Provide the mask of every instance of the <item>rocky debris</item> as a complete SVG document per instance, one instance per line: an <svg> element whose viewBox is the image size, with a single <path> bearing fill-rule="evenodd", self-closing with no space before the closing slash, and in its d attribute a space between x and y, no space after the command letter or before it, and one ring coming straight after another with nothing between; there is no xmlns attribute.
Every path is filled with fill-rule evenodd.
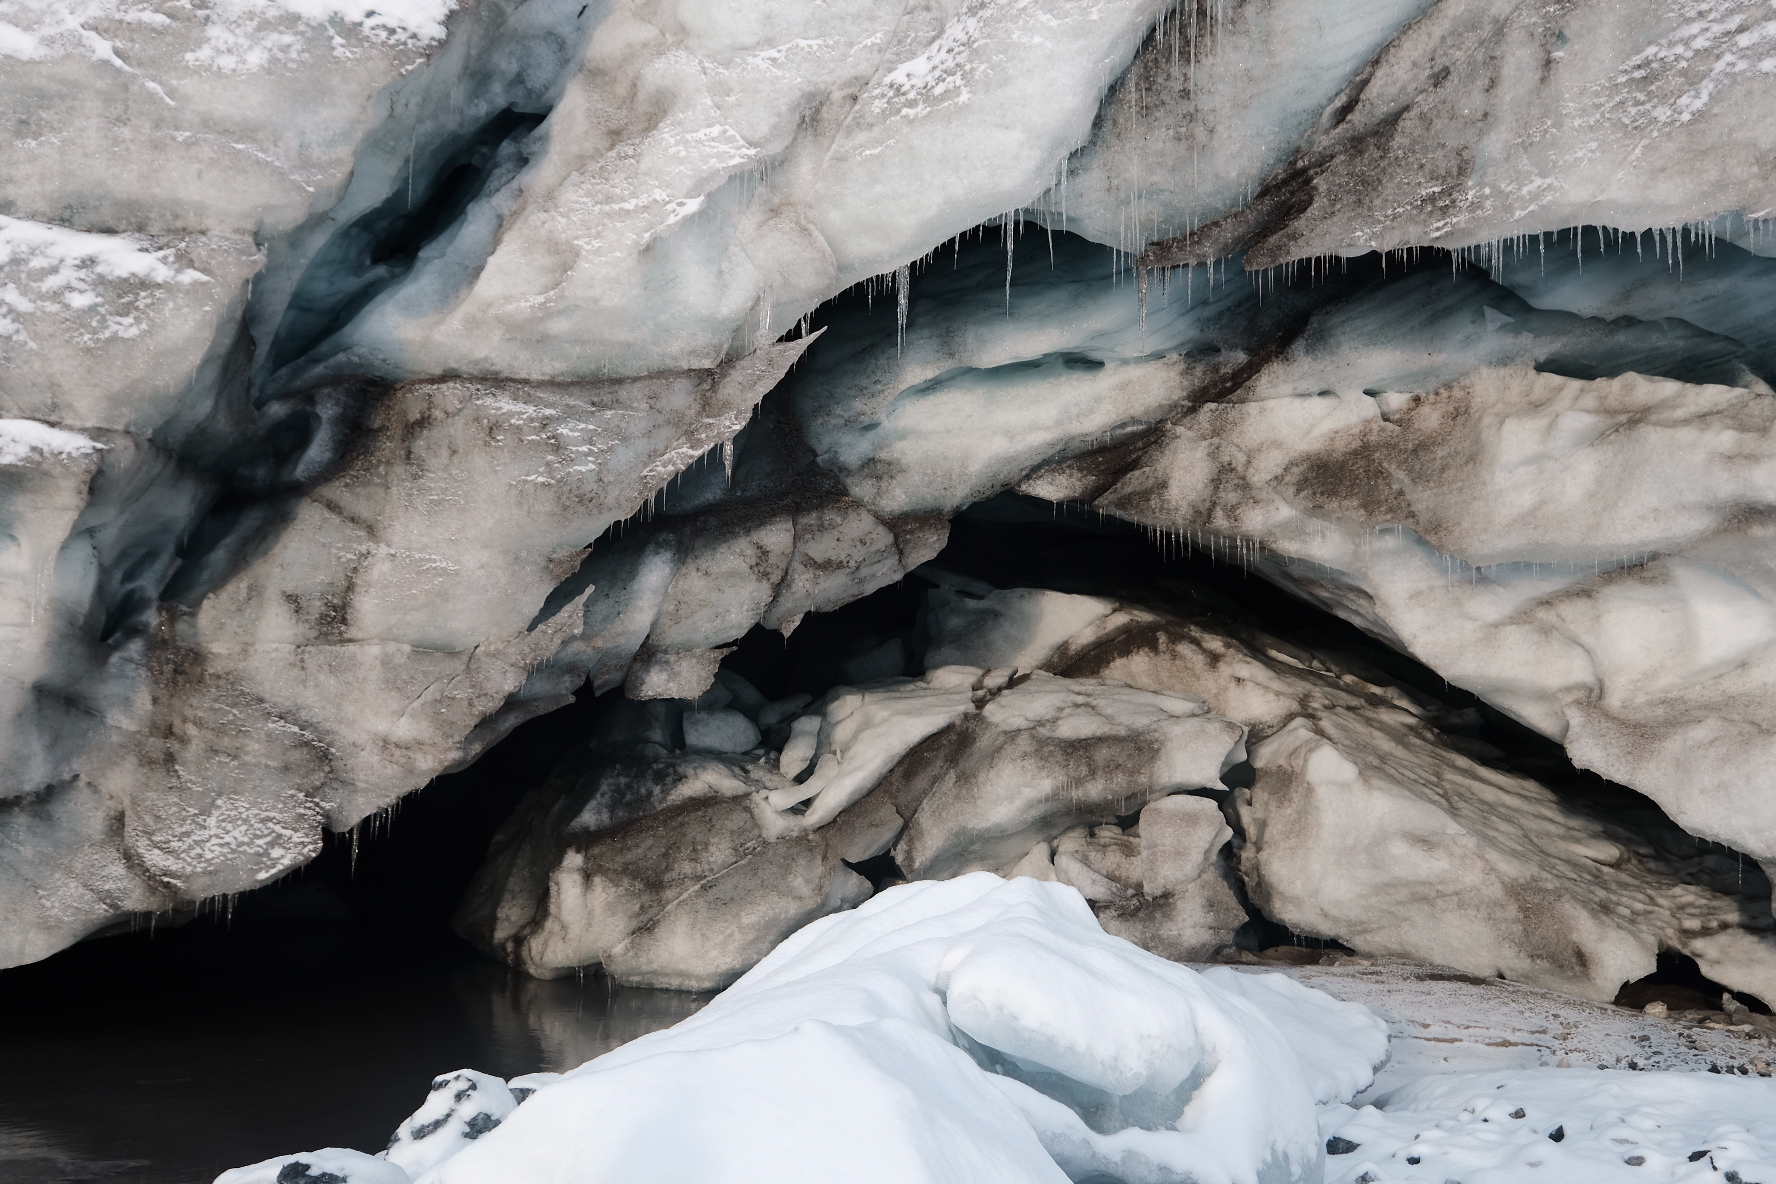
<svg viewBox="0 0 1776 1184"><path fill-rule="evenodd" d="M458 928L485 949L533 974L549 976L596 964L621 983L696 989L725 985L788 933L816 916L855 905L874 889L853 867L891 853L901 877L949 878L970 870L1024 868L1041 851L1041 878L1091 886L1097 899L1131 900L1143 884L1139 841L1131 834L1108 864L1099 848L1114 843L1107 821L1174 792L1211 784L1243 754L1241 729L1192 700L1107 682L946 665L923 677L834 690L800 716L766 728L783 748L721 757L691 752L696 722L720 711L746 719L735 707L637 703L525 803L502 831L458 918ZM1198 876L1224 839L1187 810L1175 811L1167 841L1197 872L1150 866L1162 905L1203 932L1178 930L1177 949L1222 945L1245 918L1220 875ZM751 705L757 719L771 706L735 676L723 674L714 694ZM1185 879L1218 883L1221 895L1196 899Z"/></svg>
<svg viewBox="0 0 1776 1184"><path fill-rule="evenodd" d="M1195 699L1140 690L1106 680L1064 679L1039 672L1020 679L900 762L882 788L902 809L911 808L906 830L894 846L895 861L911 879L948 878L968 870L1011 867L1036 844L1093 819L1139 813L1149 802L1181 790L1220 785L1220 774L1244 757L1244 728L1216 716ZM1058 861L1077 858L1062 849Z"/></svg>
<svg viewBox="0 0 1776 1184"><path fill-rule="evenodd" d="M229 1170L217 1178L216 1184L411 1184L411 1178L403 1169L383 1158L350 1149L326 1148L315 1151L277 1157L255 1164Z"/></svg>

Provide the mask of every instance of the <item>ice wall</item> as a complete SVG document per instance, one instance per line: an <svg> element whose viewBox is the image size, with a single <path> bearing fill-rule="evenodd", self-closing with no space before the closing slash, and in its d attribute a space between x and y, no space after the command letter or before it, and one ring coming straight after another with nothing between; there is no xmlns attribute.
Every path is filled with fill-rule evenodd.
<svg viewBox="0 0 1776 1184"><path fill-rule="evenodd" d="M12 132L0 148L0 422L19 424L0 456L0 834L8 921L0 961L33 959L112 922L266 882L309 856L323 827L347 828L591 680L641 698L702 695L725 649L755 625L782 630L891 582L936 554L954 509L1007 488L1093 507L1250 562L1567 744L1578 760L1651 795L1692 831L1776 858L1766 735L1769 284L1771 22L1763 6L1400 0L1341 14L1303 0L1169 6L1154 0L665 4L633 0L0 2L0 88ZM805 317L846 291L804 364L733 454L728 445L806 347ZM642 505L667 509L670 525L584 551Z"/></svg>

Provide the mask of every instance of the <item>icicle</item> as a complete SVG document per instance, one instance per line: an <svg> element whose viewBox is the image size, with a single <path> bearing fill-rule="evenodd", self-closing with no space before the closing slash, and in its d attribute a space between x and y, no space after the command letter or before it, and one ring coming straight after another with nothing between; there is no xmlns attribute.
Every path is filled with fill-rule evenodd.
<svg viewBox="0 0 1776 1184"><path fill-rule="evenodd" d="M908 318L910 299L910 265L903 265L895 271L897 334L897 354L903 345Z"/></svg>
<svg viewBox="0 0 1776 1184"><path fill-rule="evenodd" d="M1004 286L1006 315L1009 316L1010 311L1014 248L1014 235L1011 215L1007 214L1002 222L1004 243L1006 255L1005 280Z"/></svg>

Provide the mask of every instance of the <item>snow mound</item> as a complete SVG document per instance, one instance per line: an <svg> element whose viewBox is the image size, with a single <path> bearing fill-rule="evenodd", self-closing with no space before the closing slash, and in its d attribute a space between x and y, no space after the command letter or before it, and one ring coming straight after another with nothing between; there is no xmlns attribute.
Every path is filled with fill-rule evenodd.
<svg viewBox="0 0 1776 1184"><path fill-rule="evenodd" d="M1600 1072L1584 1069L1543 1068L1517 1071L1446 1074L1422 1078L1355 1112L1329 1139L1327 1184L1355 1181L1461 1181L1468 1184L1544 1179L1576 1184L1602 1184L1609 1181L1767 1181L1776 1178L1776 1081L1684 1072Z"/></svg>
<svg viewBox="0 0 1776 1184"><path fill-rule="evenodd" d="M1279 976L1196 973L1104 933L1078 891L1060 884L977 874L892 888L853 911L822 918L794 934L705 1009L671 1029L640 1038L553 1080L525 1081L522 1100L501 1120L478 1099L505 1094L480 1075L449 1075L403 1132L450 1132L415 1155L396 1141L418 1184L524 1184L529 1181L868 1182L1055 1182L1091 1179L1243 1184L1320 1181L1325 1159L1316 1101L1338 1104L1368 1083L1386 1048L1386 1027L1370 1012ZM274 1165L313 1157L287 1157L226 1175L217 1184L253 1184ZM485 1115L478 1123L453 1122L470 1111Z"/></svg>
<svg viewBox="0 0 1776 1184"><path fill-rule="evenodd" d="M314 1184L318 1181L335 1184L409 1184L410 1177L404 1170L384 1159L351 1149L327 1148L316 1151L277 1157L255 1164L227 1171L217 1178L214 1184Z"/></svg>

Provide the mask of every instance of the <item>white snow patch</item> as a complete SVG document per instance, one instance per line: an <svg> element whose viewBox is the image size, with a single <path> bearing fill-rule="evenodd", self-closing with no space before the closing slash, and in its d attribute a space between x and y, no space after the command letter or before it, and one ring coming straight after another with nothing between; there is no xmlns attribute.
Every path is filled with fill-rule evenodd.
<svg viewBox="0 0 1776 1184"><path fill-rule="evenodd" d="M187 56L189 62L231 72L259 71L276 61L297 60L304 56L303 37L322 28L331 33L335 55L348 56L350 52L334 24L351 25L371 41L408 49L422 49L445 39L447 17L457 6L457 0L212 0L206 16L206 39L204 45Z"/></svg>
<svg viewBox="0 0 1776 1184"><path fill-rule="evenodd" d="M43 457L51 456L69 459L102 450L105 446L80 434L26 419L0 419L0 465L22 465Z"/></svg>
<svg viewBox="0 0 1776 1184"><path fill-rule="evenodd" d="M144 327L136 315L142 304L140 297L124 299L129 308L118 312L110 309L106 287L113 284L160 285L206 282L211 278L196 270L179 266L168 249L154 250L143 237L129 234L99 234L0 215L0 336L29 344L29 339L17 315L43 311L43 302L90 317L93 338L137 337Z"/></svg>

